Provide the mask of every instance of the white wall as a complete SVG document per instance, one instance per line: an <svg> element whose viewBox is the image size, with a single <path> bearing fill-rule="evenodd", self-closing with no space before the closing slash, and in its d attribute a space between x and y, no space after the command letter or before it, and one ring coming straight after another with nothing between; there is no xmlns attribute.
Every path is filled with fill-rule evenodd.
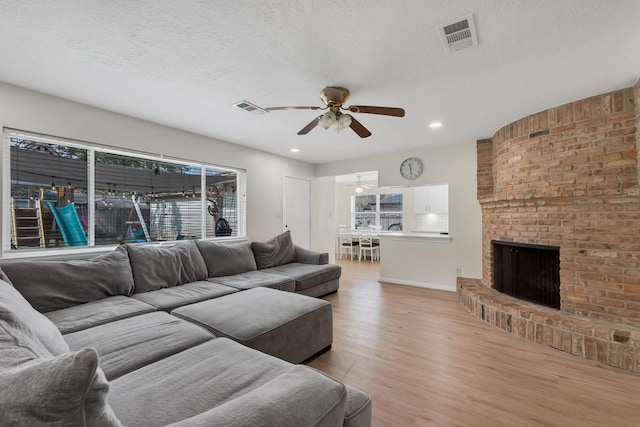
<svg viewBox="0 0 640 427"><path fill-rule="evenodd" d="M476 153L475 144L435 148L325 164L313 165L140 120L6 84L0 82L0 126L39 133L185 159L189 159L245 169L247 173L247 234L250 240L266 240L282 231L282 204L283 176L304 178L319 177L312 181L312 237L311 248L333 254L336 223L336 188L333 176L363 171L378 170L380 187L410 184L399 175L399 166L404 157L419 156L425 164L425 173L410 185L449 183L449 225L452 238L450 267L429 263L429 254L425 254L425 263L417 266L412 274L424 276L427 283L430 269L443 268L450 270L453 265L462 267L463 276L481 277L481 219L480 208L476 198Z"/></svg>
<svg viewBox="0 0 640 427"><path fill-rule="evenodd" d="M346 161L316 165L316 177L323 177L347 174L364 170L377 170L379 174L379 183L381 187L393 186L445 184L449 184L449 231L452 241L445 249L443 244L422 245L420 252L416 253L413 247L407 249L407 258L414 260L409 270L393 271L399 281L450 286L455 285L455 269L461 267L463 276L482 278L482 244L481 211L476 196L477 190L476 142L446 147L429 148ZM424 172L417 180L409 182L400 176L399 167L403 159L414 156L420 158L424 164ZM335 234L335 227L316 231L316 234ZM327 224L317 224L318 227L327 227Z"/></svg>
<svg viewBox="0 0 640 427"><path fill-rule="evenodd" d="M152 123L6 84L0 82L0 126L15 129L95 143L185 159L244 169L247 171L247 237L252 240L265 240L282 232L283 176L310 178L314 177L314 165L286 158ZM0 208L4 208L0 200Z"/></svg>
<svg viewBox="0 0 640 427"><path fill-rule="evenodd" d="M329 253L329 259L332 264L335 260L335 233L332 231L337 229L337 225L334 206L336 197L335 190L336 186L334 177L315 178L312 182L312 223L311 238L312 242L311 249ZM331 233L325 232L332 229Z"/></svg>
<svg viewBox="0 0 640 427"><path fill-rule="evenodd" d="M337 225L342 225L351 226L351 196L355 194L354 187L344 184L340 183L336 183L336 215Z"/></svg>

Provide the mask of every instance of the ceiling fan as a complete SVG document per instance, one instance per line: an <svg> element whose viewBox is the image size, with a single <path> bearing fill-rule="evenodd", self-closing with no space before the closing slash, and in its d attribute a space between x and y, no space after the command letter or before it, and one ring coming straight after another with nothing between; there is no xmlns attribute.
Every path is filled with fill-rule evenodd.
<svg viewBox="0 0 640 427"><path fill-rule="evenodd" d="M363 113L383 115L399 117L404 117L405 111L401 108L375 106L353 105L346 107L342 105L346 103L350 96L349 90L343 87L335 86L328 86L320 91L320 98L326 107L308 106L269 107L264 110L269 111L302 109L313 110L329 110L329 111L315 118L297 133L299 135L306 135L319 124L325 129L329 129L332 126L339 130L349 127L357 133L362 139L370 136L372 133L350 114L343 113L342 109L353 113Z"/></svg>
<svg viewBox="0 0 640 427"><path fill-rule="evenodd" d="M356 184L347 184L347 186L351 186L355 187L354 190L357 193L362 193L365 189L374 188L374 185L362 184L360 175L357 175L357 180Z"/></svg>

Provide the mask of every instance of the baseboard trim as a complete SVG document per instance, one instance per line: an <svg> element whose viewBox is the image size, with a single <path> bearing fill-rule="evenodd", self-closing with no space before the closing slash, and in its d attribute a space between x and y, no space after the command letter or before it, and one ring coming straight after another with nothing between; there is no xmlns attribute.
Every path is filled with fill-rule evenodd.
<svg viewBox="0 0 640 427"><path fill-rule="evenodd" d="M395 284L410 286L426 288L430 289L446 291L451 292L456 292L456 285L446 285L429 283L423 282L411 281L398 279L385 277L379 277L379 282L385 282Z"/></svg>

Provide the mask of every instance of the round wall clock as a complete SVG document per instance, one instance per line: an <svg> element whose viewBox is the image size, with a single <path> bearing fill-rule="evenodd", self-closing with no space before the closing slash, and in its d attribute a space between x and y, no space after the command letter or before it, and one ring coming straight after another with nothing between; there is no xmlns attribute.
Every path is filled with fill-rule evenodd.
<svg viewBox="0 0 640 427"><path fill-rule="evenodd" d="M418 178L422 174L423 170L423 164L420 159L415 157L411 157L404 160L400 167L400 172L402 176L406 179L410 180L414 180Z"/></svg>

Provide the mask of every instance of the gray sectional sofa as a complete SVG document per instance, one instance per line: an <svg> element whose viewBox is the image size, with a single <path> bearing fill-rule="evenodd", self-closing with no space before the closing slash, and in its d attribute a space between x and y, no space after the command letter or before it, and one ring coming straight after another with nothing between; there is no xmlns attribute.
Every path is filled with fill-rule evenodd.
<svg viewBox="0 0 640 427"><path fill-rule="evenodd" d="M366 394L299 363L332 344L331 304L314 297L338 290L340 267L328 264L328 256L294 246L287 232L267 242L241 242L186 241L163 245L128 244L108 253L85 259L1 261L0 282L0 425L101 426L369 426L371 422L371 401Z"/></svg>

